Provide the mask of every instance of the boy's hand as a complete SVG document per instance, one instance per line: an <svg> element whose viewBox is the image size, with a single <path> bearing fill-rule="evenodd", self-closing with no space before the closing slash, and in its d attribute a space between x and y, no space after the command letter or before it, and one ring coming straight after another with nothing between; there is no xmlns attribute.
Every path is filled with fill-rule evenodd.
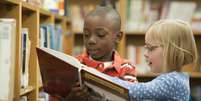
<svg viewBox="0 0 201 101"><path fill-rule="evenodd" d="M72 87L71 91L66 98L62 98L57 96L60 100L61 101L86 101L89 95L88 89L83 83L83 87L80 87L79 82L77 82L73 88Z"/></svg>

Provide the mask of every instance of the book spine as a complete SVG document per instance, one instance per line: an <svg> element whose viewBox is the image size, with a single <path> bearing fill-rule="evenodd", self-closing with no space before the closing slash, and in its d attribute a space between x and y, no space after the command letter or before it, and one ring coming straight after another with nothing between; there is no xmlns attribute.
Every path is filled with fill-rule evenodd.
<svg viewBox="0 0 201 101"><path fill-rule="evenodd" d="M127 92L122 88L117 85L111 83L96 76L95 76L92 74L85 72L83 75L84 79L88 81L93 81L103 86L113 90L119 93L124 96L128 97L128 92Z"/></svg>

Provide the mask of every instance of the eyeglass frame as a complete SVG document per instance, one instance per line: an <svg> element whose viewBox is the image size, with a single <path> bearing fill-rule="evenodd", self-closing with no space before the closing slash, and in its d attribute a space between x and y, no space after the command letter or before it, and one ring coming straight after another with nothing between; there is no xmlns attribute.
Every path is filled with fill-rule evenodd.
<svg viewBox="0 0 201 101"><path fill-rule="evenodd" d="M163 45L151 45L149 44L147 45L148 44L144 45L145 50L148 52L152 52L156 49L162 46Z"/></svg>

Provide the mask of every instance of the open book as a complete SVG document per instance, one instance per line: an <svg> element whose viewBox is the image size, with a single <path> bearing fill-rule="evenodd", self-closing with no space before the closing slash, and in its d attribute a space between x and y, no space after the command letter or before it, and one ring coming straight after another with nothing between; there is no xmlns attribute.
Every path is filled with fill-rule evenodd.
<svg viewBox="0 0 201 101"><path fill-rule="evenodd" d="M37 52L42 79L44 91L50 94L50 95L54 95L56 94L64 97L67 96L70 91L70 90L74 84L79 80L81 87L83 83L96 92L100 94L110 101L127 101L128 99L128 88L121 85L116 82L112 81L111 77L98 71L95 69L82 64L75 58L71 56L51 49L45 48L36 48Z"/></svg>

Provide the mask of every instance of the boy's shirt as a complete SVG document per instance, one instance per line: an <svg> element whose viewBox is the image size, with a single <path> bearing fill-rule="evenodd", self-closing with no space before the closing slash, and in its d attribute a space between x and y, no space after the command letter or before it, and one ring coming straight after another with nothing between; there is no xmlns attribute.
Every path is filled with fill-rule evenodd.
<svg viewBox="0 0 201 101"><path fill-rule="evenodd" d="M104 66L105 62L98 61L94 60L85 52L82 54L76 57L80 62L88 66L96 69L101 72L114 77L119 77L121 78L125 76L131 76L128 78L134 79L132 80L137 81L135 75L136 77L136 72L135 68L128 60L121 58L119 54L115 51L113 53L113 61L110 62L112 62L111 65L107 66Z"/></svg>

